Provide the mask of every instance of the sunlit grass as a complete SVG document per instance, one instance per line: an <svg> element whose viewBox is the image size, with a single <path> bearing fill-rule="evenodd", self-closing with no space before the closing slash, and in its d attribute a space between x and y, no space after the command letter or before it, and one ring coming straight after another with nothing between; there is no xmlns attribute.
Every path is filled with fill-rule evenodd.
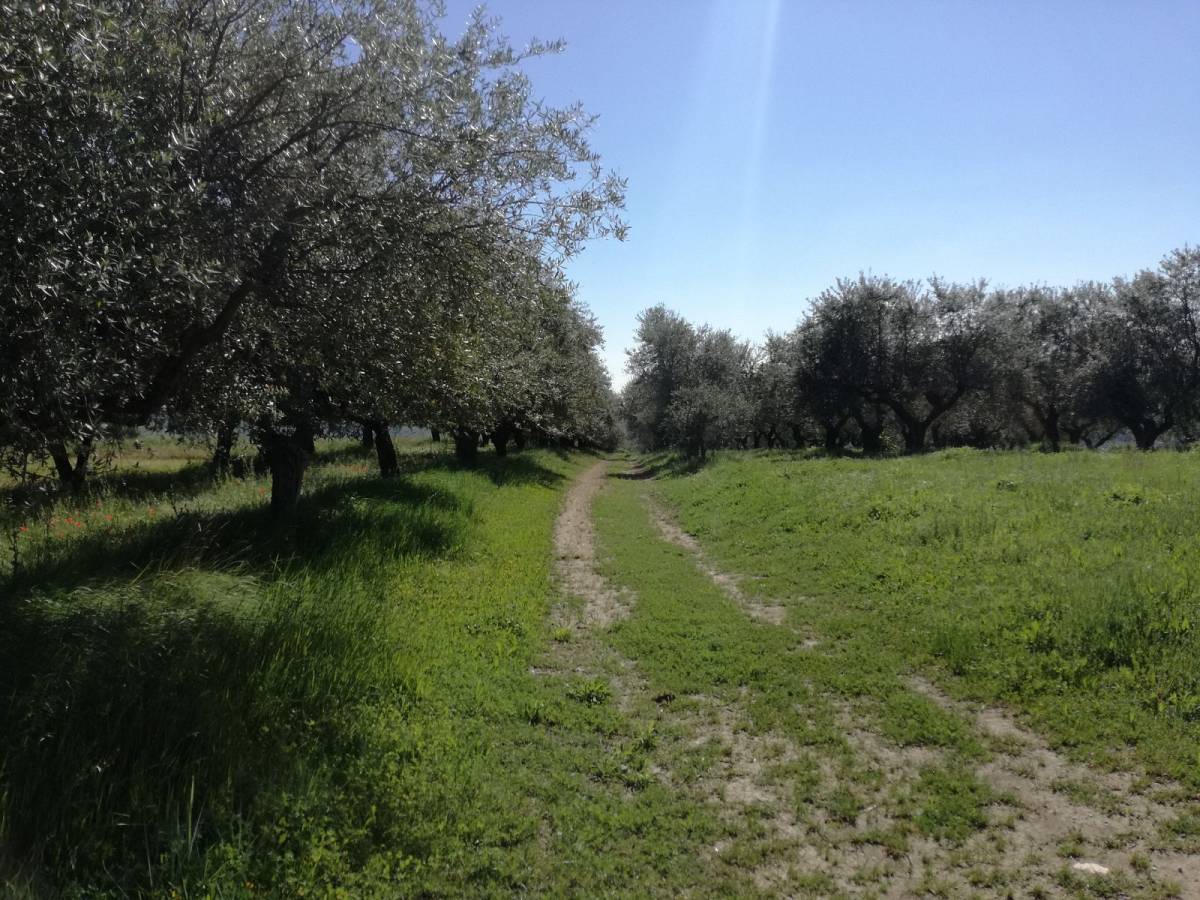
<svg viewBox="0 0 1200 900"><path fill-rule="evenodd" d="M548 600L549 533L568 461L544 452L462 470L441 453L406 455L401 478L385 480L371 475L371 458L351 447L323 447L323 463L312 471L297 523L278 530L266 518L263 478L188 481L186 459L166 493L143 494L115 480L98 484L94 494L56 506L20 535L18 571L4 573L0 621L0 877L75 886L89 896L173 886L185 893L239 893L247 882L300 889L392 883L406 867L457 847L452 839L439 847L432 835L464 813L455 799L479 749L458 744L464 704L508 708L494 698L515 675L524 676Z"/></svg>
<svg viewBox="0 0 1200 900"><path fill-rule="evenodd" d="M1200 471L1193 453L999 453L962 450L894 460L804 458L784 453L726 454L695 474L659 481L661 491L721 565L748 576L746 590L789 603L789 622L811 628L850 651L904 668L947 672L949 688L989 700L1006 700L1026 710L1062 744L1098 761L1125 765L1129 754L1153 771L1200 784L1200 626Z"/></svg>

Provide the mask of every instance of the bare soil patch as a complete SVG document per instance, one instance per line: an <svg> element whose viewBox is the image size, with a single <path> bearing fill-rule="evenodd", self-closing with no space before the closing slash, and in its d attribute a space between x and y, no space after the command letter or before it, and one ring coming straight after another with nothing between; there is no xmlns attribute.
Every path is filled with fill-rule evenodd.
<svg viewBox="0 0 1200 900"><path fill-rule="evenodd" d="M596 570L595 532L591 516L592 501L605 481L607 462L600 460L581 475L569 489L555 528L556 573L563 591L584 601L582 624L594 629L603 629L629 613L629 597L609 584Z"/></svg>
<svg viewBox="0 0 1200 900"><path fill-rule="evenodd" d="M618 589L599 574L591 504L608 474L603 461L585 472L569 490L555 533L556 571L563 592L582 601L582 607L563 604L553 614L556 625L573 628L573 639L551 648L545 674L604 674L611 680L616 702L630 717L653 720L666 739L650 765L656 779L717 809L729 832L702 854L744 870L760 890L772 896L1042 896L1200 897L1200 857L1170 850L1161 838L1163 826L1180 812L1160 800L1171 789L1128 774L1099 772L1065 758L1005 710L953 701L928 681L916 678L907 686L975 726L991 755L969 766L997 798L987 809L987 825L960 843L947 843L913 831L912 790L926 772L948 764L947 750L935 747L898 745L878 733L870 718L842 701L835 703L843 747L802 746L778 732L756 733L748 716L751 698L652 696L634 661L623 657L603 640L603 631L629 613L636 598L631 591ZM769 626L782 626L787 608L763 603L741 590L739 578L712 566L697 543L642 491L661 539L690 553L695 565L748 615ZM825 652L811 636L802 645L804 652ZM687 764L693 753L711 761L703 766ZM1089 874L1096 865L1110 874Z"/></svg>
<svg viewBox="0 0 1200 900"><path fill-rule="evenodd" d="M1176 853L1161 847L1158 839L1163 825L1177 817L1179 810L1155 800L1152 794L1178 793L1177 786L1151 783L1128 772L1104 772L1070 760L1056 751L1039 735L1020 724L1012 714L999 708L954 700L925 678L913 677L910 683L915 691L973 723L980 732L992 739L993 759L980 767L977 774L998 792L1014 799L1018 814L1009 829L1009 840L1015 852L1034 853L1049 847L1075 847L1080 859L1112 869L1124 866L1135 852L1150 860L1150 870L1185 886L1183 896L1200 896L1200 855Z"/></svg>
<svg viewBox="0 0 1200 900"><path fill-rule="evenodd" d="M911 689L967 720L987 739L994 755L974 771L998 796L988 829L966 843L967 856L957 859L935 841L910 835L908 851L898 857L861 838L887 830L892 823L890 787L917 779L922 769L938 762L942 753L932 748L895 746L863 725L847 707L839 715L846 738L866 768L885 772L884 785L868 790L821 760L822 780L830 788L855 790L865 800L861 815L852 823L835 823L820 809L811 810L803 822L789 807L785 784L773 784L761 762L764 747L773 747L771 755L794 761L798 749L787 745L781 755L779 739L750 735L728 727L735 715L724 710L716 727L697 731L717 736L729 749L717 777L724 784L708 786L726 803L760 808L768 832L795 845L790 866L781 866L778 854L754 874L759 886L783 888L789 868L823 872L841 889L854 893L855 883L869 882L885 896L907 896L926 887L969 891L978 872L963 864L971 855L1011 874L1005 881L1045 890L1062 869L1085 873L1099 866L1111 871L1128 871L1131 859L1141 858L1154 878L1178 884L1182 897L1200 897L1200 856L1172 851L1161 844L1162 826L1180 813L1152 796L1178 792L1168 785L1150 784L1129 773L1100 772L1067 759L1001 708L956 703L925 679L912 679ZM646 497L651 517L664 540L691 553L698 568L752 618L773 625L783 625L786 607L766 604L741 590L739 577L714 567L695 538L682 529L652 498ZM820 643L810 638L804 649L815 650ZM862 879L870 869L876 877Z"/></svg>

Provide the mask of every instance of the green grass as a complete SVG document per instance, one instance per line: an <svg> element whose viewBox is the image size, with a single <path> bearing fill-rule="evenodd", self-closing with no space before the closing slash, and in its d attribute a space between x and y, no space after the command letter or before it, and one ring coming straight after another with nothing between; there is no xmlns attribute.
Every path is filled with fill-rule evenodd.
<svg viewBox="0 0 1200 900"><path fill-rule="evenodd" d="M950 771L929 770L909 795L881 801L898 821L899 834L920 832L958 842L986 824L984 809L993 798L958 762L980 758L984 753L972 731L958 718L909 690L895 667L849 648L835 653L797 652L797 636L789 629L754 621L700 570L685 551L660 540L648 518L636 482L625 481L597 499L595 514L608 577L637 591L638 601L631 615L611 628L610 641L650 679L650 692L715 698L720 707L744 711L743 727L749 734L782 736L799 748L813 748L841 771L836 783L824 784L815 766L793 765L775 773L791 786L798 817L804 819L819 807L828 818L841 825L855 825L864 806L852 785L883 789L883 776L876 764L859 753L838 712L843 706L855 710L900 746L937 747L946 754Z"/></svg>
<svg viewBox="0 0 1200 900"><path fill-rule="evenodd" d="M87 498L48 511L22 533L18 571L5 571L0 616L0 880L0 894L59 897L442 896L642 896L691 890L695 896L755 896L755 886L702 854L723 832L717 816L653 776L662 739L651 716L621 712L613 698L610 673L534 675L548 653L585 654L596 639L552 624L552 529L567 482L590 458L532 451L466 468L416 445L405 449L401 478L375 478L369 457L347 442L323 446L294 527L273 533L266 516L266 480L210 480L199 459L156 453L163 479L146 482L117 467Z"/></svg>
<svg viewBox="0 0 1200 900"><path fill-rule="evenodd" d="M1030 881L1002 851L1005 805L977 775L996 747L959 714L913 687L912 673L930 674L952 693L1012 703L1073 753L1174 775L1190 797L1197 775L1196 652L1194 461L1189 455L948 453L896 461L828 460L781 454L727 454L700 470L661 459L656 482L611 479L594 504L602 571L631 598L629 616L597 631L553 610L552 530L567 483L591 458L534 451L465 468L424 442L404 446L401 477L384 481L353 441L324 444L293 527L272 529L263 478L211 480L196 449L157 443L114 464L88 496L34 516L11 503L0 518L9 543L0 584L0 894L79 897L420 896L756 896L777 893L774 872L801 895L872 889L932 847L949 868L928 876L929 891L1000 890ZM718 566L743 574L742 591L788 607L782 627L752 619L681 550L661 540L645 505L647 491L669 501ZM1183 803L1153 838L1164 847L1195 851L1197 811ZM733 758L759 758L742 800L715 800ZM793 865L802 842L830 861L875 853L854 870ZM1054 784L1065 797L1102 807L1103 791L1079 778ZM1066 873L1060 887L1082 894L1099 889Z"/></svg>
<svg viewBox="0 0 1200 900"><path fill-rule="evenodd" d="M1195 786L1200 784L1200 534L1200 460L1194 454L1070 453L1052 455L952 450L914 458L883 460L812 458L780 453L728 453L694 474L663 478L655 484L720 566L752 577L743 583L753 595L787 602L790 622L823 636L846 661L880 674L926 669L955 675L944 684L955 693L1019 706L1063 746L1102 764L1135 764ZM658 460L660 470L672 473L669 461Z"/></svg>
<svg viewBox="0 0 1200 900"><path fill-rule="evenodd" d="M40 521L16 521L18 571L4 573L0 632L0 871L35 894L178 893L185 896L240 896L266 884L278 892L418 893L434 885L494 885L519 871L490 861L488 848L528 839L530 824L498 758L542 696L526 670L545 637L542 623L549 601L549 536L564 481L578 465L548 453L531 453L466 471L441 456L408 455L404 477L386 481L368 475L369 461L345 445L326 448L294 528L273 534L264 512L265 481L209 481L189 459L163 464L171 490L153 494L139 478L107 477L87 499L48 511Z"/></svg>

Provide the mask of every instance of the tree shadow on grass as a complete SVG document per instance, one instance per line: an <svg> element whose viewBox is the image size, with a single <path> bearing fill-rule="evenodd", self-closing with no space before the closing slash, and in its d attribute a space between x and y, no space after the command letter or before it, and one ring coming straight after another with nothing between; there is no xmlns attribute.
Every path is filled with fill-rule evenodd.
<svg viewBox="0 0 1200 900"><path fill-rule="evenodd" d="M142 468L138 463L122 468L103 468L92 475L84 491L77 498L63 493L53 480L43 480L33 486L22 487L15 485L0 488L0 510L25 509L52 503L82 507L99 497L111 497L136 501L171 497L181 500L192 499L209 490L224 477L239 477L217 475L208 461L194 461L175 469ZM376 460L375 450L354 444L344 446L318 447L312 462L313 466L365 463L374 467ZM400 452L399 457L400 472L415 471L445 462L447 452L435 446ZM235 470L243 477L252 477L254 449L235 457Z"/></svg>
<svg viewBox="0 0 1200 900"><path fill-rule="evenodd" d="M128 534L85 537L66 553L0 587L0 853L53 880L104 876L123 892L140 893L145 869L133 861L178 853L182 836L197 818L209 823L205 843L219 837L221 817L228 828L260 801L307 784L303 759L335 757L348 739L351 709L373 697L399 709L408 695L394 665L396 616L403 614L389 590L386 567L398 558L440 558L457 552L471 532L470 506L454 493L401 479L361 478L329 483L307 495L287 529L274 528L265 507L206 514L190 512L147 522Z"/></svg>
<svg viewBox="0 0 1200 900"><path fill-rule="evenodd" d="M182 500L195 498L213 487L216 480L210 466L204 463L191 463L174 470L157 470L134 468L101 471L93 476L82 493L74 496L62 492L54 481L43 481L27 486L8 486L0 490L0 522L8 512L23 519L31 512L54 504L65 510L80 509L88 506L97 498L110 497L139 501L155 498L170 497Z"/></svg>
<svg viewBox="0 0 1200 900"><path fill-rule="evenodd" d="M517 486L535 484L547 487L553 487L565 480L562 474L544 466L531 456L521 453L503 457L497 457L491 454L481 455L475 462L469 463L452 460L447 463L447 467L452 471L474 472L486 476L496 487ZM561 458L569 458L566 453Z"/></svg>
<svg viewBox="0 0 1200 900"><path fill-rule="evenodd" d="M528 456L486 457L473 465L462 464L441 452L402 460L400 476L389 478L367 476L332 482L305 493L293 520L283 525L272 520L266 505L211 512L183 509L114 533L98 532L72 540L68 548L25 564L17 575L0 580L0 594L17 599L36 591L51 593L124 581L143 573L195 568L264 575L299 567L316 572L352 550L377 553L385 560L405 555L429 556L445 554L458 544L470 512L454 492L422 485L410 478L418 473L442 470L480 473L498 487L536 484L554 488L564 477ZM457 514L462 521L449 528L446 516L412 515L417 508Z"/></svg>
<svg viewBox="0 0 1200 900"><path fill-rule="evenodd" d="M126 581L143 573L193 568L265 575L299 567L318 572L352 547L379 552L389 559L408 554L428 556L446 552L459 539L445 516L413 515L421 507L460 514L459 528L466 526L463 504L454 494L416 484L407 478L372 478L353 479L323 486L303 497L293 521L282 525L272 520L267 505L212 512L187 510L141 523L115 533L100 532L74 540L67 551L47 555L0 584L0 590L16 600L33 592L53 593Z"/></svg>
<svg viewBox="0 0 1200 900"><path fill-rule="evenodd" d="M390 588L389 564L397 558L443 558L459 551L472 533L472 505L452 484L418 482L415 473L465 468L442 454L403 462L405 476L334 479L307 493L288 528L276 528L265 506L207 513L190 511L145 521L127 532L87 535L0 587L0 859L59 886L68 881L112 884L120 895L144 891L147 858L203 867L203 848L237 833L240 823L279 821L278 798L301 796L304 803L337 803L339 767L318 767L330 781L313 788L313 761L338 760L359 737L354 710L371 701L395 712L415 701L397 660L398 632L409 620ZM484 459L473 470L498 485L554 485L563 479L531 456ZM192 851L190 828L200 821L199 856Z"/></svg>

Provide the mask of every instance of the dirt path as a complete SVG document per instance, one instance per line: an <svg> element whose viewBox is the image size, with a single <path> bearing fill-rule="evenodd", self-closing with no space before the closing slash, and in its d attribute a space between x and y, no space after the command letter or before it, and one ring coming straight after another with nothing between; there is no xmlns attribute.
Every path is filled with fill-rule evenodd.
<svg viewBox="0 0 1200 900"><path fill-rule="evenodd" d="M768 604L746 595L740 588L739 579L714 567L707 559L698 543L693 536L682 530L653 498L647 497L650 513L663 539L686 550L693 555L697 567L742 607L752 618L775 625L782 625L786 616L786 606Z"/></svg>
<svg viewBox="0 0 1200 900"><path fill-rule="evenodd" d="M555 528L556 574L563 592L584 601L581 624L591 629L603 629L629 612L629 598L611 586L596 570L595 533L591 515L592 502L606 479L608 463L601 459L580 475L569 489Z"/></svg>
<svg viewBox="0 0 1200 900"><path fill-rule="evenodd" d="M757 820L770 808L768 827L773 837L797 842L805 826L789 812L782 787L767 775L768 767L797 758L798 752L791 742L776 735L752 735L740 725L745 711L720 703L716 698L698 695L658 702L651 694L632 661L615 652L600 639L601 632L629 613L637 598L630 591L617 589L597 571L596 537L591 515L592 502L606 483L609 466L601 460L579 476L569 490L555 530L556 574L563 595L582 602L582 609L561 603L552 614L555 627L572 630L572 642L558 645L549 655L551 665L534 671L539 674L571 672L579 676L604 672L611 679L618 704L627 714L653 720L662 732L681 734L676 747L667 749L652 769L659 781L693 797L696 802L716 805L733 832L744 815ZM759 888L785 897L789 865L772 860L751 869L750 878ZM683 777L672 767L673 758L713 750L717 761L701 778ZM717 858L731 846L725 840L703 850L704 855ZM618 477L640 481L640 472L636 467Z"/></svg>
<svg viewBox="0 0 1200 900"><path fill-rule="evenodd" d="M553 644L538 674L608 679L618 708L639 728L652 721L662 734L678 734L673 744L665 741L652 764L654 778L716 812L728 835L700 852L709 862L723 860L746 874L759 890L771 896L976 897L1200 897L1200 857L1171 850L1161 827L1179 812L1166 798L1171 788L1125 775L1097 772L1066 759L1004 710L954 702L927 680L914 679L905 686L971 724L988 750L986 758L969 763L974 774L994 792L985 826L961 843L946 843L912 832L912 788L930 771L954 762L940 747L897 746L876 731L872 719L844 702L834 701L845 748L800 746L787 735L751 729L752 688L732 700L698 695L660 704L638 670L637 662L620 655L605 636L609 628L632 611L638 598L631 590L615 586L599 573L591 503L609 481L610 465L601 460L584 472L569 489L555 532L556 575L565 599L553 612L553 625L571 638ZM769 628L785 627L786 605L765 603L741 588L741 578L718 569L654 498L635 472L618 474L638 492L663 541L686 550L696 566L747 615ZM686 761L694 753L713 760L698 778ZM798 801L799 779L812 781L811 800ZM824 652L810 634L801 645L805 652ZM852 797L858 805L848 811L838 806L838 797ZM788 630L804 634L800 622Z"/></svg>

